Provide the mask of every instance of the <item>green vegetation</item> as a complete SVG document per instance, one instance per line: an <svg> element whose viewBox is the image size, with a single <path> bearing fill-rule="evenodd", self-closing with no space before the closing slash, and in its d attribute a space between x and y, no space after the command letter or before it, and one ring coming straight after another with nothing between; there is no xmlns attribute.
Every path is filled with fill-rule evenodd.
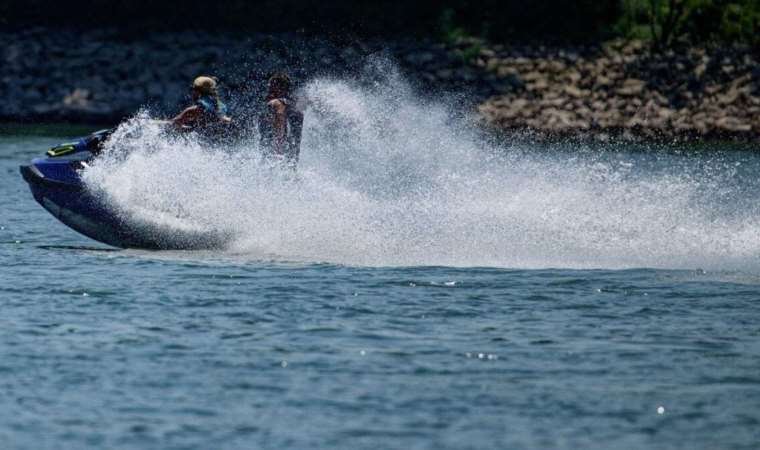
<svg viewBox="0 0 760 450"><path fill-rule="evenodd" d="M725 42L760 45L760 0L530 0L419 0L411 3L392 0L326 0L319 2L300 0L230 0L211 5L207 0L168 0L160 2L144 0L69 0L61 2L42 0L5 0L0 3L0 27L25 29L32 25L87 28L116 27L124 31L142 35L147 30L225 30L243 32L299 32L324 34L329 36L440 37L449 42L460 42L474 36L496 42L591 42L617 37L639 38L650 41L657 47L665 47L684 40L694 43Z"/></svg>
<svg viewBox="0 0 760 450"><path fill-rule="evenodd" d="M465 63L470 63L476 59L480 54L483 47L483 39L487 37L487 33L483 32L481 37L477 37L470 35L463 27L455 25L455 15L453 10L447 8L442 13L438 24L442 40L447 44L458 47L454 52Z"/></svg>
<svg viewBox="0 0 760 450"><path fill-rule="evenodd" d="M441 36L446 43L454 44L470 36L465 29L456 24L455 11L450 8L446 8L441 12L438 24Z"/></svg>
<svg viewBox="0 0 760 450"><path fill-rule="evenodd" d="M614 27L615 32L623 37L644 39L652 42L655 47L667 47L678 41L687 41L693 43L715 42L760 45L760 0L622 0L620 16Z"/></svg>
<svg viewBox="0 0 760 450"><path fill-rule="evenodd" d="M664 48L681 41L697 44L710 43L737 43L758 46L760 42L760 0L621 0L568 2L560 0L534 0L529 3L504 0L499 2L458 0L445 2L449 5L440 12L439 28L446 41L460 41L464 38L474 36L496 40L525 40L527 35L530 39L587 41L619 37L640 39L650 42L657 48Z"/></svg>

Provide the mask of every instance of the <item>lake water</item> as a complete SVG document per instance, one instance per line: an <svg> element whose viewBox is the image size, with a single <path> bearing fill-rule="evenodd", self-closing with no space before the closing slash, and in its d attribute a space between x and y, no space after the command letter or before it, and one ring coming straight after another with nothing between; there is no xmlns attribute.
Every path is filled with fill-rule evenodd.
<svg viewBox="0 0 760 450"><path fill-rule="evenodd" d="M20 136L0 137L0 303L0 442L8 449L99 448L171 449L324 448L418 448L753 449L760 441L760 274L755 255L723 255L727 269L721 268L720 253L706 245L704 263L712 267L628 268L625 254L610 268L562 268L570 248L558 249L555 269L527 257L527 268L434 265L357 264L358 255L330 263L236 250L227 252L155 252L110 249L65 228L34 202L16 167L64 137ZM758 157L746 152L721 156L758 167ZM656 165L664 157L643 153L631 157ZM672 261L677 265L699 253L690 250ZM324 248L331 260L341 258L335 248ZM656 252L653 265L662 266L662 255Z"/></svg>
<svg viewBox="0 0 760 450"><path fill-rule="evenodd" d="M0 449L600 449L758 449L760 431L760 155L750 150L720 150L712 145L670 148L613 144L592 147L570 142L547 147L492 140L473 127L455 100L419 98L387 61L373 62L357 80L316 79L306 84L302 92L308 100L299 173L271 169L259 161L255 136L233 146L211 149L196 140L166 136L141 113L120 127L99 157L81 174L88 187L128 220L138 219L160 233L180 222L224 232L230 239L222 250L157 252L108 248L68 229L37 205L18 172L18 166L80 131L0 128Z"/></svg>

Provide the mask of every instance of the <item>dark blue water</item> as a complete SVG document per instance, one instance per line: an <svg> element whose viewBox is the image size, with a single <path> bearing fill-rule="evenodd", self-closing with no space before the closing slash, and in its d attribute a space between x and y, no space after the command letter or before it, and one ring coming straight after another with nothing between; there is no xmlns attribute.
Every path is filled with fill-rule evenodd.
<svg viewBox="0 0 760 450"><path fill-rule="evenodd" d="M721 253L705 245L707 266L668 268L660 253L650 261L659 269L633 268L617 270L626 260L605 269L606 253L593 271L561 268L570 247L562 249L554 267L523 269L308 262L235 252L153 252L108 249L65 228L34 202L16 167L61 138L0 136L0 414L0 449L379 449L646 449L756 449L760 440L760 271L750 264L742 268L729 247L724 254L727 268L721 268ZM662 156L638 154L656 171ZM732 156L746 163L757 163L758 157L747 153ZM707 236L701 242L735 242ZM699 248L683 253L698 260ZM646 248L636 257L646 265ZM594 258L584 253L584 265Z"/></svg>

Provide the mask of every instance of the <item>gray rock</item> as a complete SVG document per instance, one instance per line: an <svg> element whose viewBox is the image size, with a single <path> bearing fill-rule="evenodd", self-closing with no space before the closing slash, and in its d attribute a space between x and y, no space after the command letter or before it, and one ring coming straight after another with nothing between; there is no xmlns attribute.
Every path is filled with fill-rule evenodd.
<svg viewBox="0 0 760 450"><path fill-rule="evenodd" d="M427 51L416 51L410 53L406 55L404 59L409 63L416 66L423 66L435 60L436 58L434 53Z"/></svg>

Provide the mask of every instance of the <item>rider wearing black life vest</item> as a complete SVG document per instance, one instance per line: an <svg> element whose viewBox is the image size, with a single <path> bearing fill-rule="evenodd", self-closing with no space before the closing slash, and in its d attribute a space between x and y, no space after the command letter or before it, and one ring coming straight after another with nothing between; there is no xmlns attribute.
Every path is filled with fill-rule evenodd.
<svg viewBox="0 0 760 450"><path fill-rule="evenodd" d="M259 129L261 146L265 155L273 160L283 161L294 167L298 161L304 117L302 112L297 109L295 102L290 96L290 79L286 73L278 73L269 78L265 109L259 118Z"/></svg>
<svg viewBox="0 0 760 450"><path fill-rule="evenodd" d="M200 76L193 81L191 92L192 99L194 104L183 111L170 121L175 126L184 130L196 131L206 136L219 135L229 128L231 120L227 115L227 107L219 98L216 79L208 76Z"/></svg>

